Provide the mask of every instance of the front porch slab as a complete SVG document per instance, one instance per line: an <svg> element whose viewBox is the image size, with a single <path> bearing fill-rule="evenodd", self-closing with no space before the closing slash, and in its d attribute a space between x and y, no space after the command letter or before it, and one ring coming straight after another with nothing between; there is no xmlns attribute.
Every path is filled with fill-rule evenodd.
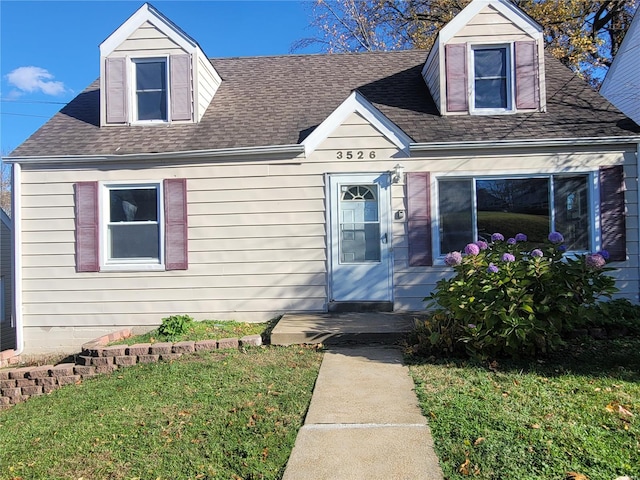
<svg viewBox="0 0 640 480"><path fill-rule="evenodd" d="M414 328L414 319L420 316L421 312L410 313L363 312L351 313L287 314L283 316L271 332L271 344L284 346L299 344L357 344L378 343L391 344L395 343Z"/></svg>

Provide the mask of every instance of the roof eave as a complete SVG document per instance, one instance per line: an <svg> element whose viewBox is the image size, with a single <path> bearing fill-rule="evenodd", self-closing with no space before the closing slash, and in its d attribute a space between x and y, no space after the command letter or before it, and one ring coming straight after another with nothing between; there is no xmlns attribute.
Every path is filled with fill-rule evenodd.
<svg viewBox="0 0 640 480"><path fill-rule="evenodd" d="M413 143L409 145L410 153L428 151L461 150L482 150L516 148L557 147L607 146L620 145L634 145L640 143L640 136L621 136L617 137L599 137L577 138L541 139L527 139L488 141L446 142L435 142Z"/></svg>
<svg viewBox="0 0 640 480"><path fill-rule="evenodd" d="M299 144L284 145L228 148L218 149L197 150L174 152L146 153L123 154L89 155L32 156L3 157L3 161L10 163L18 163L23 165L32 164L66 164L99 162L104 163L118 163L131 161L150 162L171 159L177 161L227 158L232 157L250 157L270 155L296 155L304 154L304 146Z"/></svg>

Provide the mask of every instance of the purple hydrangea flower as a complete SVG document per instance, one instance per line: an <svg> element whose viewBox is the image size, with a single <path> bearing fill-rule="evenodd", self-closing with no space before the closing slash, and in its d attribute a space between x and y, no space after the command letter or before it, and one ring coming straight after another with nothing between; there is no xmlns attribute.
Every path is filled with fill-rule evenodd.
<svg viewBox="0 0 640 480"><path fill-rule="evenodd" d="M606 263L606 261L602 255L598 253L594 254L588 255L585 258L585 260L587 267L595 269L600 269L604 267Z"/></svg>
<svg viewBox="0 0 640 480"><path fill-rule="evenodd" d="M543 252L539 249L534 249L531 253L531 257L537 258L541 258L544 256Z"/></svg>
<svg viewBox="0 0 640 480"><path fill-rule="evenodd" d="M610 256L609 252L606 250L601 250L597 252L600 255L607 261L609 260Z"/></svg>
<svg viewBox="0 0 640 480"><path fill-rule="evenodd" d="M567 249L566 245L562 245L558 246L558 251L562 253L566 252L567 250Z"/></svg>
<svg viewBox="0 0 640 480"><path fill-rule="evenodd" d="M502 261L505 262L514 262L515 260L515 256L509 253L504 253L501 258Z"/></svg>
<svg viewBox="0 0 640 480"><path fill-rule="evenodd" d="M517 235L516 233L515 240L518 242L526 242L528 239L527 235L522 233L518 233Z"/></svg>
<svg viewBox="0 0 640 480"><path fill-rule="evenodd" d="M478 240L478 241L474 243L479 247L479 249L483 251L488 249L488 245L485 241L481 240Z"/></svg>
<svg viewBox="0 0 640 480"><path fill-rule="evenodd" d="M464 250L467 255L477 256L480 252L480 247L474 243L467 244Z"/></svg>
<svg viewBox="0 0 640 480"><path fill-rule="evenodd" d="M476 327L476 325L474 324L468 324L468 328L475 329Z"/></svg>
<svg viewBox="0 0 640 480"><path fill-rule="evenodd" d="M445 263L449 266L453 266L460 265L462 261L462 256L460 252L455 251L447 254L444 259Z"/></svg>
<svg viewBox="0 0 640 480"><path fill-rule="evenodd" d="M499 269L497 266L492 263L490 263L487 269L487 272L490 273L498 273Z"/></svg>
<svg viewBox="0 0 640 480"><path fill-rule="evenodd" d="M515 238L511 237L512 238L507 239L507 244L511 245L515 245L517 242Z"/></svg>
<svg viewBox="0 0 640 480"><path fill-rule="evenodd" d="M504 237L502 234L498 233L495 233L491 235L491 241L493 242L504 241Z"/></svg>
<svg viewBox="0 0 640 480"><path fill-rule="evenodd" d="M551 243L555 244L559 244L563 242L564 242L564 238L562 234L554 231L549 234L548 239Z"/></svg>

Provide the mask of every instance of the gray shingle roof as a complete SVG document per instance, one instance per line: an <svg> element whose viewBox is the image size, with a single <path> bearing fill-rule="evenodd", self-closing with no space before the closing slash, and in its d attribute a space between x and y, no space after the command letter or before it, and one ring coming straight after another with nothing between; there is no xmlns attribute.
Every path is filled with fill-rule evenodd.
<svg viewBox="0 0 640 480"><path fill-rule="evenodd" d="M164 152L295 144L300 142L356 89L417 143L452 142L629 136L639 134L640 128L551 56L546 56L547 113L487 116L440 116L420 73L427 56L427 51L405 51L316 55L299 55L211 59L223 82L200 123L191 125L132 126L99 127L99 81L94 82L14 151L10 156L88 155Z"/></svg>

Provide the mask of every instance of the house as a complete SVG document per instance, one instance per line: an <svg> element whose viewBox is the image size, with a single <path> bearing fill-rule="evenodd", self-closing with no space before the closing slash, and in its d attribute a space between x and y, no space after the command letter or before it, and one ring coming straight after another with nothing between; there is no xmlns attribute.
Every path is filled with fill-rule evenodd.
<svg viewBox="0 0 640 480"><path fill-rule="evenodd" d="M449 273L443 255L498 229L505 235L518 234L510 224L539 242L553 229L564 233L569 252L609 250L622 296L637 302L640 289L637 166L640 128L543 50L542 28L507 0L474 0L441 31L431 51L413 51L207 59L198 43L147 3L100 45L101 76L11 154L14 172L17 321L25 351L77 350L81 343L119 328L152 329L166 315L187 313L198 319L266 320L287 312L320 312L365 308L417 312L438 280Z"/></svg>
<svg viewBox="0 0 640 480"><path fill-rule="evenodd" d="M3 360L3 352L7 352L7 355L16 348L16 331L12 316L13 306L13 297L12 293L13 281L12 269L13 265L12 256L12 225L11 220L4 210L0 208L0 360Z"/></svg>
<svg viewBox="0 0 640 480"><path fill-rule="evenodd" d="M640 77L638 73L640 62L640 13L636 12L632 22L614 59L610 68L601 85L600 92L605 97L631 119L640 124Z"/></svg>

